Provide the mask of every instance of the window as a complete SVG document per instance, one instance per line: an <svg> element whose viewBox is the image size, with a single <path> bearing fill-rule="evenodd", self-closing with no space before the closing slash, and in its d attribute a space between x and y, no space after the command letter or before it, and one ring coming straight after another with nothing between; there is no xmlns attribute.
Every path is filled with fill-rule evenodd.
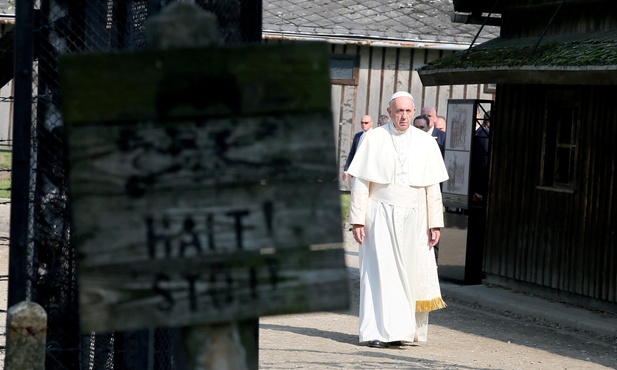
<svg viewBox="0 0 617 370"><path fill-rule="evenodd" d="M574 91L555 91L549 93L546 103L543 151L543 159L541 167L541 186L559 189L574 190L575 186L575 175L578 144L578 134L580 118L580 103L579 94Z"/></svg>
<svg viewBox="0 0 617 370"><path fill-rule="evenodd" d="M484 84L484 93L489 94L495 94L496 92L496 83L487 83L489 84Z"/></svg>
<svg viewBox="0 0 617 370"><path fill-rule="evenodd" d="M358 56L348 55L335 55L331 57L330 64L330 77L333 84L352 85L358 85L358 70L359 60Z"/></svg>

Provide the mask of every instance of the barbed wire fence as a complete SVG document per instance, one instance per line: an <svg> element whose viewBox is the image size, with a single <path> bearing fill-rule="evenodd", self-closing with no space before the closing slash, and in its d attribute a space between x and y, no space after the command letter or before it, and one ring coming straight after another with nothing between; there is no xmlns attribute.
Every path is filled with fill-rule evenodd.
<svg viewBox="0 0 617 370"><path fill-rule="evenodd" d="M14 167L11 201L20 204L12 204L10 253L11 265L9 280L9 307L23 300L33 301L45 308L48 318L46 369L174 369L173 345L177 337L175 330L163 328L124 332L80 334L77 280L75 264L75 250L71 242L71 217L67 173L67 152L64 127L60 110L58 59L62 54L140 50L145 47L144 30L148 18L156 14L171 1L149 0L22 0L17 6L16 33L16 50L33 50L30 62L21 64L15 74L15 96L3 99L14 99L14 163L25 162L26 169ZM261 0L203 0L194 2L218 16L220 34L227 45L261 41Z"/></svg>

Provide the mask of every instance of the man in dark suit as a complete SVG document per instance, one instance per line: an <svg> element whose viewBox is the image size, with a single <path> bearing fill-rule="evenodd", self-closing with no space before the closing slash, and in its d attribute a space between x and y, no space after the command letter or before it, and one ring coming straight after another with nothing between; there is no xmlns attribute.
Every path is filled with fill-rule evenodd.
<svg viewBox="0 0 617 370"><path fill-rule="evenodd" d="M441 151L443 157L445 153L445 149L446 133L440 130L435 128L435 124L438 118L436 110L434 107L427 106L427 107L422 108L421 113L429 118L430 122L430 127L428 132L436 139L439 147Z"/></svg>
<svg viewBox="0 0 617 370"><path fill-rule="evenodd" d="M476 129L472 144L473 144L471 163L471 173L470 186L472 193L472 201L479 205L485 205L488 188L489 154L490 132L490 110L484 114L484 118Z"/></svg>
<svg viewBox="0 0 617 370"><path fill-rule="evenodd" d="M437 116L436 122L435 124L435 128L440 130L444 132L446 132L447 124L446 118L443 116Z"/></svg>
<svg viewBox="0 0 617 370"><path fill-rule="evenodd" d="M429 118L430 123L430 127L428 131L436 140L441 152L443 158L445 155L445 149L446 133L440 130L435 128L435 124L437 120L438 116L435 108L433 107L427 106L421 109L421 114ZM436 263L438 262L439 248L439 242L433 247L435 254Z"/></svg>
<svg viewBox="0 0 617 370"><path fill-rule="evenodd" d="M371 129L373 124L372 118L368 115L364 115L361 119L361 125L362 131L355 134L352 145L346 163L344 167L344 171L341 178L345 181L348 177L347 171L352 161L356 151L361 141L362 137L364 133Z"/></svg>

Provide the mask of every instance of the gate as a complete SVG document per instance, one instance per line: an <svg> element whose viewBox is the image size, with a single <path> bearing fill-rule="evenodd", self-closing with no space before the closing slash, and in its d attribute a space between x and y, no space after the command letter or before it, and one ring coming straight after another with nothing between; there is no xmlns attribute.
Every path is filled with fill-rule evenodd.
<svg viewBox="0 0 617 370"><path fill-rule="evenodd" d="M171 329L160 329L85 335L80 333L75 253L71 240L71 217L67 178L67 155L64 126L60 112L60 100L57 61L61 54L138 50L145 47L144 30L147 19L160 11L170 1L152 0L137 1L125 0L20 0L16 7L15 46L13 140L13 162L11 206L9 280L8 307L26 299L40 304L48 313L46 369L175 369L172 347L177 334ZM259 42L261 37L261 0L202 0L195 3L218 16L220 35L227 44Z"/></svg>

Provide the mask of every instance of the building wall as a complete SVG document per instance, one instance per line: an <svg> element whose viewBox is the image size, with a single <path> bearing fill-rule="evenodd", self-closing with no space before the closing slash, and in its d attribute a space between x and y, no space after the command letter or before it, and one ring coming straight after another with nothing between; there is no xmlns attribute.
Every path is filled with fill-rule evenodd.
<svg viewBox="0 0 617 370"><path fill-rule="evenodd" d="M494 99L494 93L485 93L485 84L438 86L424 87L415 69L426 63L451 54L453 52L444 50L383 47L376 47L361 45L332 45L332 54L358 55L361 59L357 86L332 84L332 103L334 126L338 150L339 172L341 174L351 146L354 134L360 131L360 118L368 113L376 123L379 114L388 114L386 110L390 96L395 92L401 90L409 91L414 97L418 115L422 106L432 106L436 108L438 115L446 116L448 99ZM340 180L340 190L349 190L349 182Z"/></svg>
<svg viewBox="0 0 617 370"><path fill-rule="evenodd" d="M12 82L9 82L8 84L0 88L0 146L6 146L11 145L12 135L12 118L13 100L8 97L13 96L12 87Z"/></svg>
<svg viewBox="0 0 617 370"><path fill-rule="evenodd" d="M617 218L617 145L617 106L610 100L617 92L617 86L601 86L499 85L491 127L491 165L485 246L484 269L490 281L503 282L514 288L519 284L527 290L535 290L581 304L594 305L601 303L617 304L617 230L614 225ZM559 129L553 120L547 120L545 105L548 92L556 89L574 91L579 97L578 128L575 132L577 149L573 168L573 187L563 189L543 186L541 175L546 154L543 150L543 143L549 131Z"/></svg>

